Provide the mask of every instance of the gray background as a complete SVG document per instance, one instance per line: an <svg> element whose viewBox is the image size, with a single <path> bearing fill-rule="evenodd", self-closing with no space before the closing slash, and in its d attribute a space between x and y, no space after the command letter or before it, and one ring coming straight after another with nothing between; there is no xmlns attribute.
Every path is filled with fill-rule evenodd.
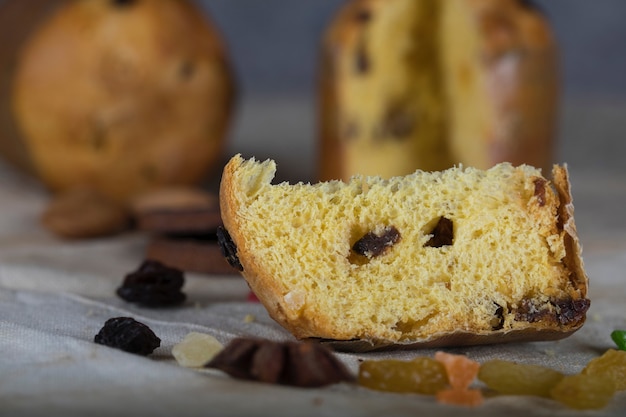
<svg viewBox="0 0 626 417"><path fill-rule="evenodd" d="M336 9L343 4L344 0L199 0L225 35L243 87L247 93L310 93L314 83L317 46L323 29ZM561 46L565 92L566 96L582 96L623 98L626 94L626 56L624 52L626 39L626 0L535 0L536 4L549 16L556 36Z"/></svg>

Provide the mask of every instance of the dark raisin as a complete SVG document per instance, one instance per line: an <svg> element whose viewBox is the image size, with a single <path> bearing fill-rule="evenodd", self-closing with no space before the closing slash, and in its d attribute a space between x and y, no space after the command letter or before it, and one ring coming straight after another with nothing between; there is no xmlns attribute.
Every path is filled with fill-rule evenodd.
<svg viewBox="0 0 626 417"><path fill-rule="evenodd" d="M579 299L573 300L560 300L555 302L556 310L556 317L559 323L566 325L583 320L590 305L590 300L586 299Z"/></svg>
<svg viewBox="0 0 626 417"><path fill-rule="evenodd" d="M525 321L531 323L553 319L554 319L554 313L550 312L549 305L538 303L532 299L522 299L515 311L515 321Z"/></svg>
<svg viewBox="0 0 626 417"><path fill-rule="evenodd" d="M129 317L115 317L107 320L102 328L94 338L95 343L115 348L131 353L147 356L160 346L161 341L148 326Z"/></svg>
<svg viewBox="0 0 626 417"><path fill-rule="evenodd" d="M368 73L371 65L370 59L369 55L367 51L367 45L364 38L361 38L356 48L354 59L354 70L356 74L361 75Z"/></svg>
<svg viewBox="0 0 626 417"><path fill-rule="evenodd" d="M359 23L363 23L361 24L367 23L371 20L372 16L371 11L367 9L358 9L354 15L355 20Z"/></svg>
<svg viewBox="0 0 626 417"><path fill-rule="evenodd" d="M155 260L145 260L137 270L127 275L124 280L122 285L118 288L116 292L119 297L127 301L150 307L157 307L179 305L185 301L186 296L181 290L184 283L184 276L181 270L167 266Z"/></svg>
<svg viewBox="0 0 626 417"><path fill-rule="evenodd" d="M384 228L382 232L378 233L372 232L368 232L353 245L352 250L357 254L370 258L379 256L385 253L388 249L399 241L401 236L398 230L393 226L389 226Z"/></svg>
<svg viewBox="0 0 626 417"><path fill-rule="evenodd" d="M230 265L240 271L243 271L243 267L241 264L237 255L237 248L235 244L229 234L227 230L223 227L219 226L216 233L219 245L223 255Z"/></svg>
<svg viewBox="0 0 626 417"><path fill-rule="evenodd" d="M544 206L546 202L545 195L546 189L545 189L547 182L545 179L541 178L536 178L534 181L534 194L537 198L538 203L540 207Z"/></svg>
<svg viewBox="0 0 626 417"><path fill-rule="evenodd" d="M340 361L335 357L331 350L319 344L310 342L276 342L264 339L238 338L232 341L205 366L218 369L235 378L302 387L318 387L345 381L351 381L353 377Z"/></svg>
<svg viewBox="0 0 626 417"><path fill-rule="evenodd" d="M184 80L190 79L193 75L195 70L195 68L192 62L188 61L184 61L181 65L179 71L180 78Z"/></svg>
<svg viewBox="0 0 626 417"><path fill-rule="evenodd" d="M379 129L378 136L385 137L391 137L395 139L403 139L410 135L415 130L415 116L404 103L393 103L387 107L383 119L382 124Z"/></svg>
<svg viewBox="0 0 626 417"><path fill-rule="evenodd" d="M124 7L133 5L138 0L110 0L110 2L113 6L118 7Z"/></svg>
<svg viewBox="0 0 626 417"><path fill-rule="evenodd" d="M434 228L429 234L433 235L425 245L425 246L430 247L434 247L439 248L439 247L452 245L453 241L453 222L449 219L442 216Z"/></svg>
<svg viewBox="0 0 626 417"><path fill-rule="evenodd" d="M491 320L492 331L493 330L499 330L503 328L504 324L504 308L500 305L498 303L494 303L497 307L495 313L494 311L494 316Z"/></svg>

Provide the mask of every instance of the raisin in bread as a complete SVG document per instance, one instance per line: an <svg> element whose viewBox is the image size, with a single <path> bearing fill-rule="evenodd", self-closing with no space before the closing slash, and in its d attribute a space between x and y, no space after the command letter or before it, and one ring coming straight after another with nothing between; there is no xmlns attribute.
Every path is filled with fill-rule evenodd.
<svg viewBox="0 0 626 417"><path fill-rule="evenodd" d="M371 349L389 345L438 346L565 338L583 325L589 304L586 278L575 226L566 166L554 165L552 182L543 177L537 168L500 163L488 170L458 167L436 172L418 171L407 176L390 178L355 176L348 182L332 181L313 184L271 184L276 168L274 161L259 162L236 155L224 168L220 192L221 211L231 250L229 258L239 269L272 318L299 338L315 338L343 341L335 345L347 349Z"/></svg>
<svg viewBox="0 0 626 417"><path fill-rule="evenodd" d="M503 161L540 167L546 172L551 171L557 114L559 77L556 44L547 19L525 0L352 0L345 5L329 25L322 41L319 94L319 179L347 179L354 174L390 176L411 174L415 169L440 170L459 164L485 169Z"/></svg>

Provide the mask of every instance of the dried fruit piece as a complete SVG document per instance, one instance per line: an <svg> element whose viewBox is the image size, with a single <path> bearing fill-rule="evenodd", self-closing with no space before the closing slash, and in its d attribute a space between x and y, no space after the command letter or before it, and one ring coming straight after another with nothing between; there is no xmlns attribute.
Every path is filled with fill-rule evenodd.
<svg viewBox="0 0 626 417"><path fill-rule="evenodd" d="M418 357L410 361L392 360L370 360L362 362L359 367L358 384L365 387L376 390L394 392L417 393L433 395L438 391L443 389L448 385L448 380L445 368L441 363L431 358L425 357Z"/></svg>
<svg viewBox="0 0 626 417"><path fill-rule="evenodd" d="M546 367L528 364L521 364L497 359L485 362L481 366L478 373L478 379L482 381L490 388L502 394L511 395L530 395L550 397L550 390L565 376L557 371Z"/></svg>
<svg viewBox="0 0 626 417"><path fill-rule="evenodd" d="M611 333L611 337L612 339L616 344L619 349L623 351L626 351L626 330L616 330Z"/></svg>
<svg viewBox="0 0 626 417"><path fill-rule="evenodd" d="M115 317L107 320L102 328L94 338L94 342L100 344L119 349L128 352L145 356L151 354L155 349L159 347L161 341L148 326L129 317Z"/></svg>
<svg viewBox="0 0 626 417"><path fill-rule="evenodd" d="M342 363L334 356L333 352L324 346L311 342L276 342L262 339L244 338L237 338L232 341L216 356L205 367L220 369L235 378L254 380L262 382L303 387L317 387L353 380L352 376Z"/></svg>
<svg viewBox="0 0 626 417"><path fill-rule="evenodd" d="M352 249L355 253L371 258L379 256L383 254L392 246L400 240L400 232L393 226L386 226L382 230L369 232L361 238L353 245Z"/></svg>
<svg viewBox="0 0 626 417"><path fill-rule="evenodd" d="M181 291L184 281L184 276L182 271L176 268L169 267L155 260L145 260L137 270L127 275L124 280L122 286L119 287L116 292L118 296L127 301L150 307L156 307L177 305L183 303L187 296Z"/></svg>
<svg viewBox="0 0 626 417"><path fill-rule="evenodd" d="M480 368L480 364L463 355L450 354L442 351L435 352L435 359L443 364L447 373L449 383L451 388L439 391L436 395L437 401L449 404L469 406L476 406L482 404L483 400L482 391L475 389L469 389L470 384L474 381Z"/></svg>
<svg viewBox="0 0 626 417"><path fill-rule="evenodd" d="M436 400L441 403L446 404L468 406L472 407L481 405L484 399L481 391L477 389L446 389L436 393Z"/></svg>
<svg viewBox="0 0 626 417"><path fill-rule="evenodd" d="M433 235L425 245L425 246L439 248L439 247L452 245L453 241L453 222L449 219L442 216L430 234Z"/></svg>
<svg viewBox="0 0 626 417"><path fill-rule="evenodd" d="M203 366L211 360L217 353L223 349L223 345L214 337L210 335L196 332L190 332L183 340L172 348L172 354L176 360L181 366L194 368Z"/></svg>
<svg viewBox="0 0 626 417"><path fill-rule="evenodd" d="M612 380L615 385L615 389L619 391L626 390L626 351L611 349L609 349L601 356L590 361L582 371L583 374L600 376L606 379Z"/></svg>
<svg viewBox="0 0 626 417"><path fill-rule="evenodd" d="M435 359L443 364L447 373L450 386L456 389L467 389L476 377L480 367L479 363L470 359L463 355L458 355L446 353L446 352L439 351L435 353Z"/></svg>
<svg viewBox="0 0 626 417"><path fill-rule="evenodd" d="M583 373L564 377L551 391L551 397L569 407L576 409L599 409L605 407L612 398L615 392L615 386L612 380L602 375L590 374L581 374Z"/></svg>
<svg viewBox="0 0 626 417"><path fill-rule="evenodd" d="M216 233L219 245L223 255L231 266L235 268L240 271L243 271L243 267L241 264L237 255L237 248L231 237L227 230L223 227L219 226Z"/></svg>

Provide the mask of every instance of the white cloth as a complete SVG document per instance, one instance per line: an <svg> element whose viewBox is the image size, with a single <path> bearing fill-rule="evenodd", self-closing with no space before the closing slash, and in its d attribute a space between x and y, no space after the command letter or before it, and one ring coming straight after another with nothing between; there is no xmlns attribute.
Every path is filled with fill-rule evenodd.
<svg viewBox="0 0 626 417"><path fill-rule="evenodd" d="M246 302L247 287L242 278L186 274L185 291L189 298L184 306L165 309L146 309L127 303L114 295L125 274L135 269L143 259L146 237L136 233L101 239L70 242L57 240L39 225L38 218L49 197L37 184L19 177L6 167L0 165L0 416L105 416L114 415L155 416L212 415L235 416L453 416L464 415L487 416L511 416L620 415L626 408L626 392L618 393L607 408L591 414L576 412L548 399L507 396L488 398L481 407L463 408L438 404L429 396L380 393L346 384L317 389L301 389L235 380L215 370L198 370L183 368L172 358L171 350L189 331L210 333L225 344L236 335L259 336L276 340L292 338L287 332L271 320L259 304ZM497 358L544 365L569 373L579 372L588 361L614 346L609 334L615 329L626 329L626 300L625 295L626 243L622 209L626 200L624 182L588 174L578 175L573 171L574 200L586 267L591 283L590 294L591 304L586 325L571 337L561 341L455 348L446 351L465 354L479 361ZM149 326L162 340L161 347L147 358L96 344L92 340L107 319L116 316L131 316ZM417 355L434 355L434 349L400 352L337 355L356 373L359 360L389 357L408 359ZM245 320L251 314L254 321Z"/></svg>

